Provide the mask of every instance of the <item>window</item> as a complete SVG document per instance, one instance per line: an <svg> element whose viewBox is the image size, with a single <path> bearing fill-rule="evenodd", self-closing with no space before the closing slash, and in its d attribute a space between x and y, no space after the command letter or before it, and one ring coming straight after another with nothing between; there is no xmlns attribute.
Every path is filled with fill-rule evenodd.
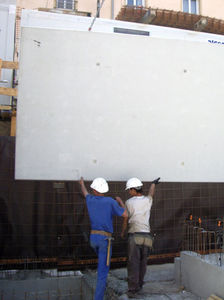
<svg viewBox="0 0 224 300"><path fill-rule="evenodd" d="M127 0L127 5L130 6L144 6L144 2L146 1L143 0Z"/></svg>
<svg viewBox="0 0 224 300"><path fill-rule="evenodd" d="M198 14L199 10L199 7L198 0L183 0L183 12L191 13L194 14Z"/></svg>
<svg viewBox="0 0 224 300"><path fill-rule="evenodd" d="M56 1L57 3L57 8L59 8L73 10L75 9L75 0L58 0Z"/></svg>

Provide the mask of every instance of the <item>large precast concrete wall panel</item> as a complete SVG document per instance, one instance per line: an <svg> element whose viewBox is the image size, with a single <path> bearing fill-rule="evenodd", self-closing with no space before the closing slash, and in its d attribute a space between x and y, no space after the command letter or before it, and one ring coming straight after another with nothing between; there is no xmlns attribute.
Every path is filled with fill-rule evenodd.
<svg viewBox="0 0 224 300"><path fill-rule="evenodd" d="M224 138L223 134L224 88L223 79L224 62L223 58L224 50L223 45L218 45L184 41L153 38L149 36L87 32L33 28L22 28L17 132L16 147L16 179L77 180L82 174L86 180L101 176L109 180L124 180L135 175L148 182L159 175L163 181L181 181L220 182L224 181L224 163L223 156Z"/></svg>

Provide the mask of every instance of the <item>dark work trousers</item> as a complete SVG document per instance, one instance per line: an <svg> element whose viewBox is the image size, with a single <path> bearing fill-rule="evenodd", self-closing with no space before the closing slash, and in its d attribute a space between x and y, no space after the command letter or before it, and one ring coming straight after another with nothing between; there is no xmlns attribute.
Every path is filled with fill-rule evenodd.
<svg viewBox="0 0 224 300"><path fill-rule="evenodd" d="M128 241L128 290L132 292L136 292L137 291L142 287L144 278L146 272L147 264L147 260L149 253L149 247L148 247L144 245L136 245L134 238L134 234L129 234Z"/></svg>

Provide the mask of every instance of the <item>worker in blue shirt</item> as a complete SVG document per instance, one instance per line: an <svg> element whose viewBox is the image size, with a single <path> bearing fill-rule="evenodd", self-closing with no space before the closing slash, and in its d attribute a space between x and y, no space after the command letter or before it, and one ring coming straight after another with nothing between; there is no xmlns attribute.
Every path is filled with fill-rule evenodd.
<svg viewBox="0 0 224 300"><path fill-rule="evenodd" d="M80 182L81 190L86 200L87 207L90 219L91 226L90 239L90 244L96 253L98 258L97 281L94 300L103 300L105 290L106 286L107 276L109 271L112 248L111 242L113 230L113 216L121 216L128 219L128 215L123 203L120 199L116 200L110 197L103 195L109 191L108 182L103 178L98 178L94 179L90 186L92 190L92 194L89 194L85 186L83 178L81 176Z"/></svg>

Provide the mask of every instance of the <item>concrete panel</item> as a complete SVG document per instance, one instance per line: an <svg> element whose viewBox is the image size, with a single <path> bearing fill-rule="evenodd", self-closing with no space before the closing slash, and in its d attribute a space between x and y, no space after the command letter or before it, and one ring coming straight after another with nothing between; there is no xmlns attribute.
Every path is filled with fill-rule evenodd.
<svg viewBox="0 0 224 300"><path fill-rule="evenodd" d="M183 286L195 294L201 297L206 299L212 294L216 295L223 298L224 296L224 268L207 262L207 261L202 259L194 253L190 253L182 252L181 255L181 281Z"/></svg>
<svg viewBox="0 0 224 300"><path fill-rule="evenodd" d="M224 163L223 156L224 138L223 134L224 84L222 80L224 67L223 48L218 45L163 39L156 39L142 36L29 28L22 28L20 75L16 148L16 179L77 180L81 174L88 180L100 175L110 180L125 180L132 176L137 176L144 180L151 180L159 175L165 181L224 181Z"/></svg>

